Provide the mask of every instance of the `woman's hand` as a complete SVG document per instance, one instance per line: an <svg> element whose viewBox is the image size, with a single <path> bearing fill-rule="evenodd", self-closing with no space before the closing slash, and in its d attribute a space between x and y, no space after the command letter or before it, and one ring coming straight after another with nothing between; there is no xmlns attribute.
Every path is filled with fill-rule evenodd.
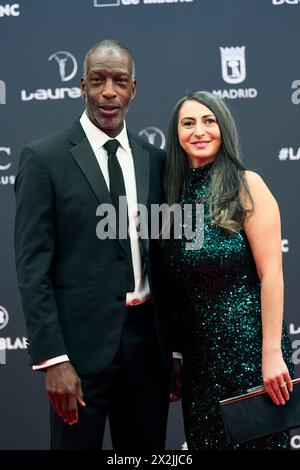
<svg viewBox="0 0 300 470"><path fill-rule="evenodd" d="M272 400L276 405L284 405L287 400L289 400L289 392L292 392L293 387L290 375L284 360L282 356L282 351L263 351L262 358L262 373L264 386L268 394Z"/></svg>

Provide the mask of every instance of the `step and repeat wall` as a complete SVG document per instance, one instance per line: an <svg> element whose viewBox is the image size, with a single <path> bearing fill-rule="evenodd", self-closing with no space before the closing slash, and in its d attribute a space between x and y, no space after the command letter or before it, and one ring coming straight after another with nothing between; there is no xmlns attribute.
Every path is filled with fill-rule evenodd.
<svg viewBox="0 0 300 470"><path fill-rule="evenodd" d="M86 51L99 40L111 37L122 42L131 50L136 62L137 95L127 116L127 126L155 145L164 148L169 119L174 105L183 95L196 90L208 90L224 98L235 116L239 127L244 161L248 166L262 175L280 204L282 219L282 245L285 279L285 317L293 346L293 360L298 376L300 372L299 260L300 256L299 192L300 148L300 63L299 57L300 23L300 0L42 0L25 0L17 2L0 0L0 282L0 449L47 449L49 445L49 406L45 391L43 373L31 372L26 346L26 332L15 273L13 242L15 202L13 188L20 151L25 144L67 126L82 113L84 106L79 87L83 59ZM180 404L171 404L167 440L167 449L183 449L185 441ZM291 439L292 448L300 449L300 430L295 430ZM104 445L110 449L110 437L107 431Z"/></svg>

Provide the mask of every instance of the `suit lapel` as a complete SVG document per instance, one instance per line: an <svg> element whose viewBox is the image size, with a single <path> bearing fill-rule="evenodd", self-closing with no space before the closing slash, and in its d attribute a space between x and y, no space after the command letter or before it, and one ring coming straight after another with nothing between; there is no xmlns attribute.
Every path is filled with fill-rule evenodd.
<svg viewBox="0 0 300 470"><path fill-rule="evenodd" d="M70 140L75 145L69 150L72 156L80 168L94 193L99 204L108 204L113 205L105 180L94 153L84 132L78 121L76 130L72 135ZM116 236L124 250L125 250L122 240L120 240L116 234L115 227L110 224L111 229Z"/></svg>
<svg viewBox="0 0 300 470"><path fill-rule="evenodd" d="M93 151L86 137L77 144L77 145L70 149L71 154L82 171L93 191L99 203L108 203L112 204L112 202L105 180L98 163Z"/></svg>
<svg viewBox="0 0 300 470"><path fill-rule="evenodd" d="M129 140L132 152L134 163L136 184L137 188L137 200L138 204L144 205L148 210L147 205L149 190L150 173L150 169L149 152L141 144L137 142L131 134L129 134ZM149 215L147 211L147 217L144 216L144 211L141 211L139 216L140 226L140 233L148 234L148 221ZM148 252L149 247L149 243L148 238L140 238L140 243L143 249L144 255Z"/></svg>
<svg viewBox="0 0 300 470"><path fill-rule="evenodd" d="M69 150L72 156L80 168L88 182L96 197L99 204L113 204L103 175L93 151L79 121L76 121L71 130L71 135L70 142L75 145ZM147 206L149 188L149 179L150 171L149 152L129 133L129 140L132 152L134 163L136 184L137 188L137 203ZM148 227L148 220L140 220L141 226ZM118 239L124 250L125 249L122 240ZM147 240L141 240L143 244ZM115 228L111 227L113 230L115 233ZM145 248L148 248L146 243Z"/></svg>
<svg viewBox="0 0 300 470"><path fill-rule="evenodd" d="M84 174L94 193L99 203L112 203L106 183L94 153L82 128L78 120L76 121L71 129L71 133L70 142L74 144L70 151L77 164L78 164ZM129 140L132 152L134 163L137 192L137 202L141 204L147 205L148 194L149 190L149 174L150 170L149 153L140 143L136 141L133 135L129 134Z"/></svg>

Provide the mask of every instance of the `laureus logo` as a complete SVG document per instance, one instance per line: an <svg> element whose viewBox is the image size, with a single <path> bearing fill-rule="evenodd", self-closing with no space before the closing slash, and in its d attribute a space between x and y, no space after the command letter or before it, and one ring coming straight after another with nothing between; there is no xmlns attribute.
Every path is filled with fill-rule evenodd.
<svg viewBox="0 0 300 470"><path fill-rule="evenodd" d="M71 80L76 74L78 69L77 62L74 56L70 53L66 51L58 51L51 55L48 59L50 61L54 59L58 64L60 76L62 81L65 82Z"/></svg>
<svg viewBox="0 0 300 470"><path fill-rule="evenodd" d="M151 144L161 148L161 149L165 149L166 139L164 134L159 128L151 126L153 127L148 127L144 129L139 132L139 135L146 140Z"/></svg>
<svg viewBox="0 0 300 470"><path fill-rule="evenodd" d="M64 87L50 88L39 88L34 91L21 90L21 100L27 102L34 100L59 100L64 99L67 97L76 99L81 97L81 91L79 87L72 87L62 86ZM60 76L62 82L66 82L71 80L76 74L78 69L77 62L74 56L70 53L66 51L57 51L48 58L48 62L53 60L57 62Z"/></svg>
<svg viewBox="0 0 300 470"><path fill-rule="evenodd" d="M9 320L9 316L7 311L4 307L0 306L0 329L3 329L7 325Z"/></svg>
<svg viewBox="0 0 300 470"><path fill-rule="evenodd" d="M245 45L241 47L220 47L221 57L222 76L225 82L232 84L240 83L244 81L246 77Z"/></svg>

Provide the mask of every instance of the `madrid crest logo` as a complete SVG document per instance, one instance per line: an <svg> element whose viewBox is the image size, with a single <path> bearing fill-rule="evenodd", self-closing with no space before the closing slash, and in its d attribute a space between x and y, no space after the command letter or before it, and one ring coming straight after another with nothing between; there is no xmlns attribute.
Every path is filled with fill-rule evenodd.
<svg viewBox="0 0 300 470"><path fill-rule="evenodd" d="M246 77L245 47L246 46L240 47L220 47L221 56L222 76L225 82L232 84L236 84L240 83L244 81Z"/></svg>

